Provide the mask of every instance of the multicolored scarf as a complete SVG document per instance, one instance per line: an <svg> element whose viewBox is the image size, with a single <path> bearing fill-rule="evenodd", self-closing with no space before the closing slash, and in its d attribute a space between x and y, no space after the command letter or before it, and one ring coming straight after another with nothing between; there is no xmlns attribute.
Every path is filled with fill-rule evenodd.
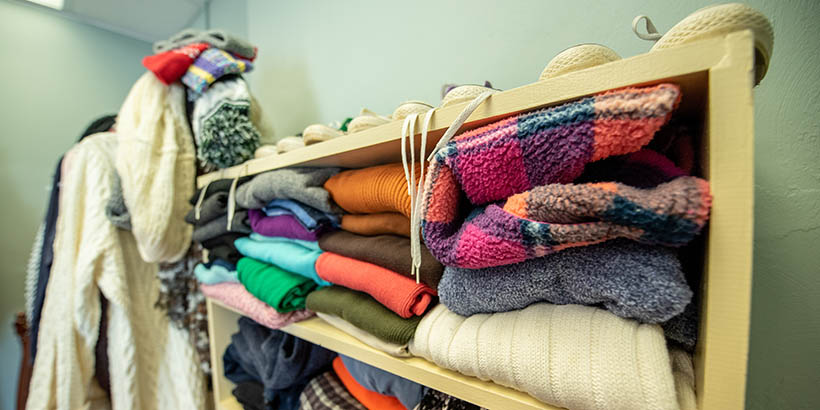
<svg viewBox="0 0 820 410"><path fill-rule="evenodd" d="M649 142L660 127L667 122L680 97L679 87L672 84L661 84L655 86L614 90L559 106L515 116L457 136L438 153L432 162L425 187L422 225L425 242L435 257L446 265L468 268L480 268L519 262L570 247L600 242L617 237L626 237L652 244L683 245L699 232L708 217L710 201L708 185L704 180L686 177L645 192L619 184L562 185L579 178L586 164L609 157L638 151ZM591 208L571 206L575 200L586 201ZM523 194L509 199L506 204L494 204L516 194Z"/></svg>

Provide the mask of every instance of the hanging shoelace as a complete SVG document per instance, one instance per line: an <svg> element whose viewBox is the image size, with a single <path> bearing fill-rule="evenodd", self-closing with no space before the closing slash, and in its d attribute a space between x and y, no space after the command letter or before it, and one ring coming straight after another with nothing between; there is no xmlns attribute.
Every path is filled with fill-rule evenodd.
<svg viewBox="0 0 820 410"><path fill-rule="evenodd" d="M420 173L417 185L415 174L415 124L418 118L418 114L412 114L405 118L402 128L401 140L402 162L408 187L408 193L410 197L411 211L410 219L411 225L411 257L412 261L411 272L419 284L421 259L421 236L420 229L422 210L422 196L426 178L426 173L424 153L426 152L427 136L431 119L436 109L434 108L426 112L421 128L419 153ZM452 138L475 110L491 95L498 91L493 90L484 92L473 99L462 111L448 128L426 159L428 166L434 157ZM408 164L407 143L405 138L409 139L410 159Z"/></svg>

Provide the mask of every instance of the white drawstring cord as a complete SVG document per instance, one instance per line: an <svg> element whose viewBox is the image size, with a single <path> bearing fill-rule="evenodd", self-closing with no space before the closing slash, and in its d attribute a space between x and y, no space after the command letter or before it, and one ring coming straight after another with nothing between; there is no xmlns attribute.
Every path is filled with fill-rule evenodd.
<svg viewBox="0 0 820 410"><path fill-rule="evenodd" d="M435 108L428 111L425 115L421 130L420 149L420 173L418 185L415 185L415 150L414 137L415 123L419 114L412 114L404 120L401 137L402 161L408 186L408 192L410 196L411 212L410 220L411 224L411 273L416 279L417 284L420 280L421 252L421 238L420 230L422 210L422 198L424 186L426 182L426 173L424 156L426 149L427 136L431 119L436 109ZM428 166L437 152L443 148L452 138L475 110L479 106L491 95L497 91L485 91L468 104L450 125L432 151L427 159ZM407 158L405 136L410 140L410 167Z"/></svg>
<svg viewBox="0 0 820 410"><path fill-rule="evenodd" d="M232 181L229 192L227 212L227 230L230 231L232 227L232 221L235 214L236 208L236 200L235 202L236 189L239 179L245 175L246 175L248 166L247 161L244 166L240 171L235 179Z"/></svg>
<svg viewBox="0 0 820 410"><path fill-rule="evenodd" d="M213 181L217 180L222 179L222 176L225 170L220 170L218 177L207 182L205 186L201 190L195 205L194 209L194 213L195 221L198 222L200 218L201 211L201 207L203 203L207 193L208 188Z"/></svg>

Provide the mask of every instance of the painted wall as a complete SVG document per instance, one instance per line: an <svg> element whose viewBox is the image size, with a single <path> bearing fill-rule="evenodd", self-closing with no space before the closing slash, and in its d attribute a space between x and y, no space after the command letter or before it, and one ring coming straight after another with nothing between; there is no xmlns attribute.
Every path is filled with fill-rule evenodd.
<svg viewBox="0 0 820 410"><path fill-rule="evenodd" d="M310 123L336 121L356 114L363 106L388 115L401 100L420 99L437 105L442 83L480 83L489 79L497 88L508 89L535 81L546 63L557 53L571 45L588 42L607 44L624 57L646 52L651 45L631 34L631 19L637 14L650 14L661 32L711 0L605 2L586 0L560 3L535 0L493 1L441 1L387 2L375 0L347 2L322 1L278 2L248 0L248 37L260 47L252 89L260 100L279 137L299 132ZM820 257L820 124L820 68L820 3L813 1L774 1L754 0L747 2L767 14L774 23L776 36L774 56L765 81L756 89L756 183L755 262L747 403L749 409L820 409Z"/></svg>
<svg viewBox="0 0 820 410"><path fill-rule="evenodd" d="M24 308L24 281L26 264L36 230L43 217L53 170L59 157L75 142L88 123L103 114L116 113L131 86L143 71L140 59L151 51L149 44L65 19L36 7L13 2L0 1L0 60L4 63L0 73L0 136L0 191L3 197L0 224L3 228L0 240L3 262L0 266L0 360L4 367L0 373L0 410L11 410L16 400L17 375L20 358L20 346L13 329L14 315Z"/></svg>

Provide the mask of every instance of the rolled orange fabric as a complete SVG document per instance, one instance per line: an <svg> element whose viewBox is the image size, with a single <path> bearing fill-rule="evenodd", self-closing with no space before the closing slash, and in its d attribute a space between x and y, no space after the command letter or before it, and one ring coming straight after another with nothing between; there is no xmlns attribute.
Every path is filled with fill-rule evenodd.
<svg viewBox="0 0 820 410"><path fill-rule="evenodd" d="M333 368L336 374L342 382L345 387L353 397L370 410L407 410L396 397L384 395L367 389L360 385L353 377L346 368L340 357L336 357L332 363Z"/></svg>
<svg viewBox="0 0 820 410"><path fill-rule="evenodd" d="M405 319L409 318L415 315L421 315L426 311L436 294L435 290L422 283L417 284L415 280L376 265L343 256L330 252L323 252L316 261L315 267L319 277L332 283L367 293L383 305Z"/></svg>
<svg viewBox="0 0 820 410"><path fill-rule="evenodd" d="M410 197L402 163L396 163L359 169L343 171L327 180L324 185L325 189L330 192L333 201L346 211L355 214L364 214L388 212L398 212L409 218L411 213ZM416 164L416 179L420 178L420 164Z"/></svg>
<svg viewBox="0 0 820 410"><path fill-rule="evenodd" d="M370 236L386 234L393 234L408 237L410 237L410 221L408 217L396 212L384 212L386 213L366 214L346 214L342 216L340 229L361 235Z"/></svg>

